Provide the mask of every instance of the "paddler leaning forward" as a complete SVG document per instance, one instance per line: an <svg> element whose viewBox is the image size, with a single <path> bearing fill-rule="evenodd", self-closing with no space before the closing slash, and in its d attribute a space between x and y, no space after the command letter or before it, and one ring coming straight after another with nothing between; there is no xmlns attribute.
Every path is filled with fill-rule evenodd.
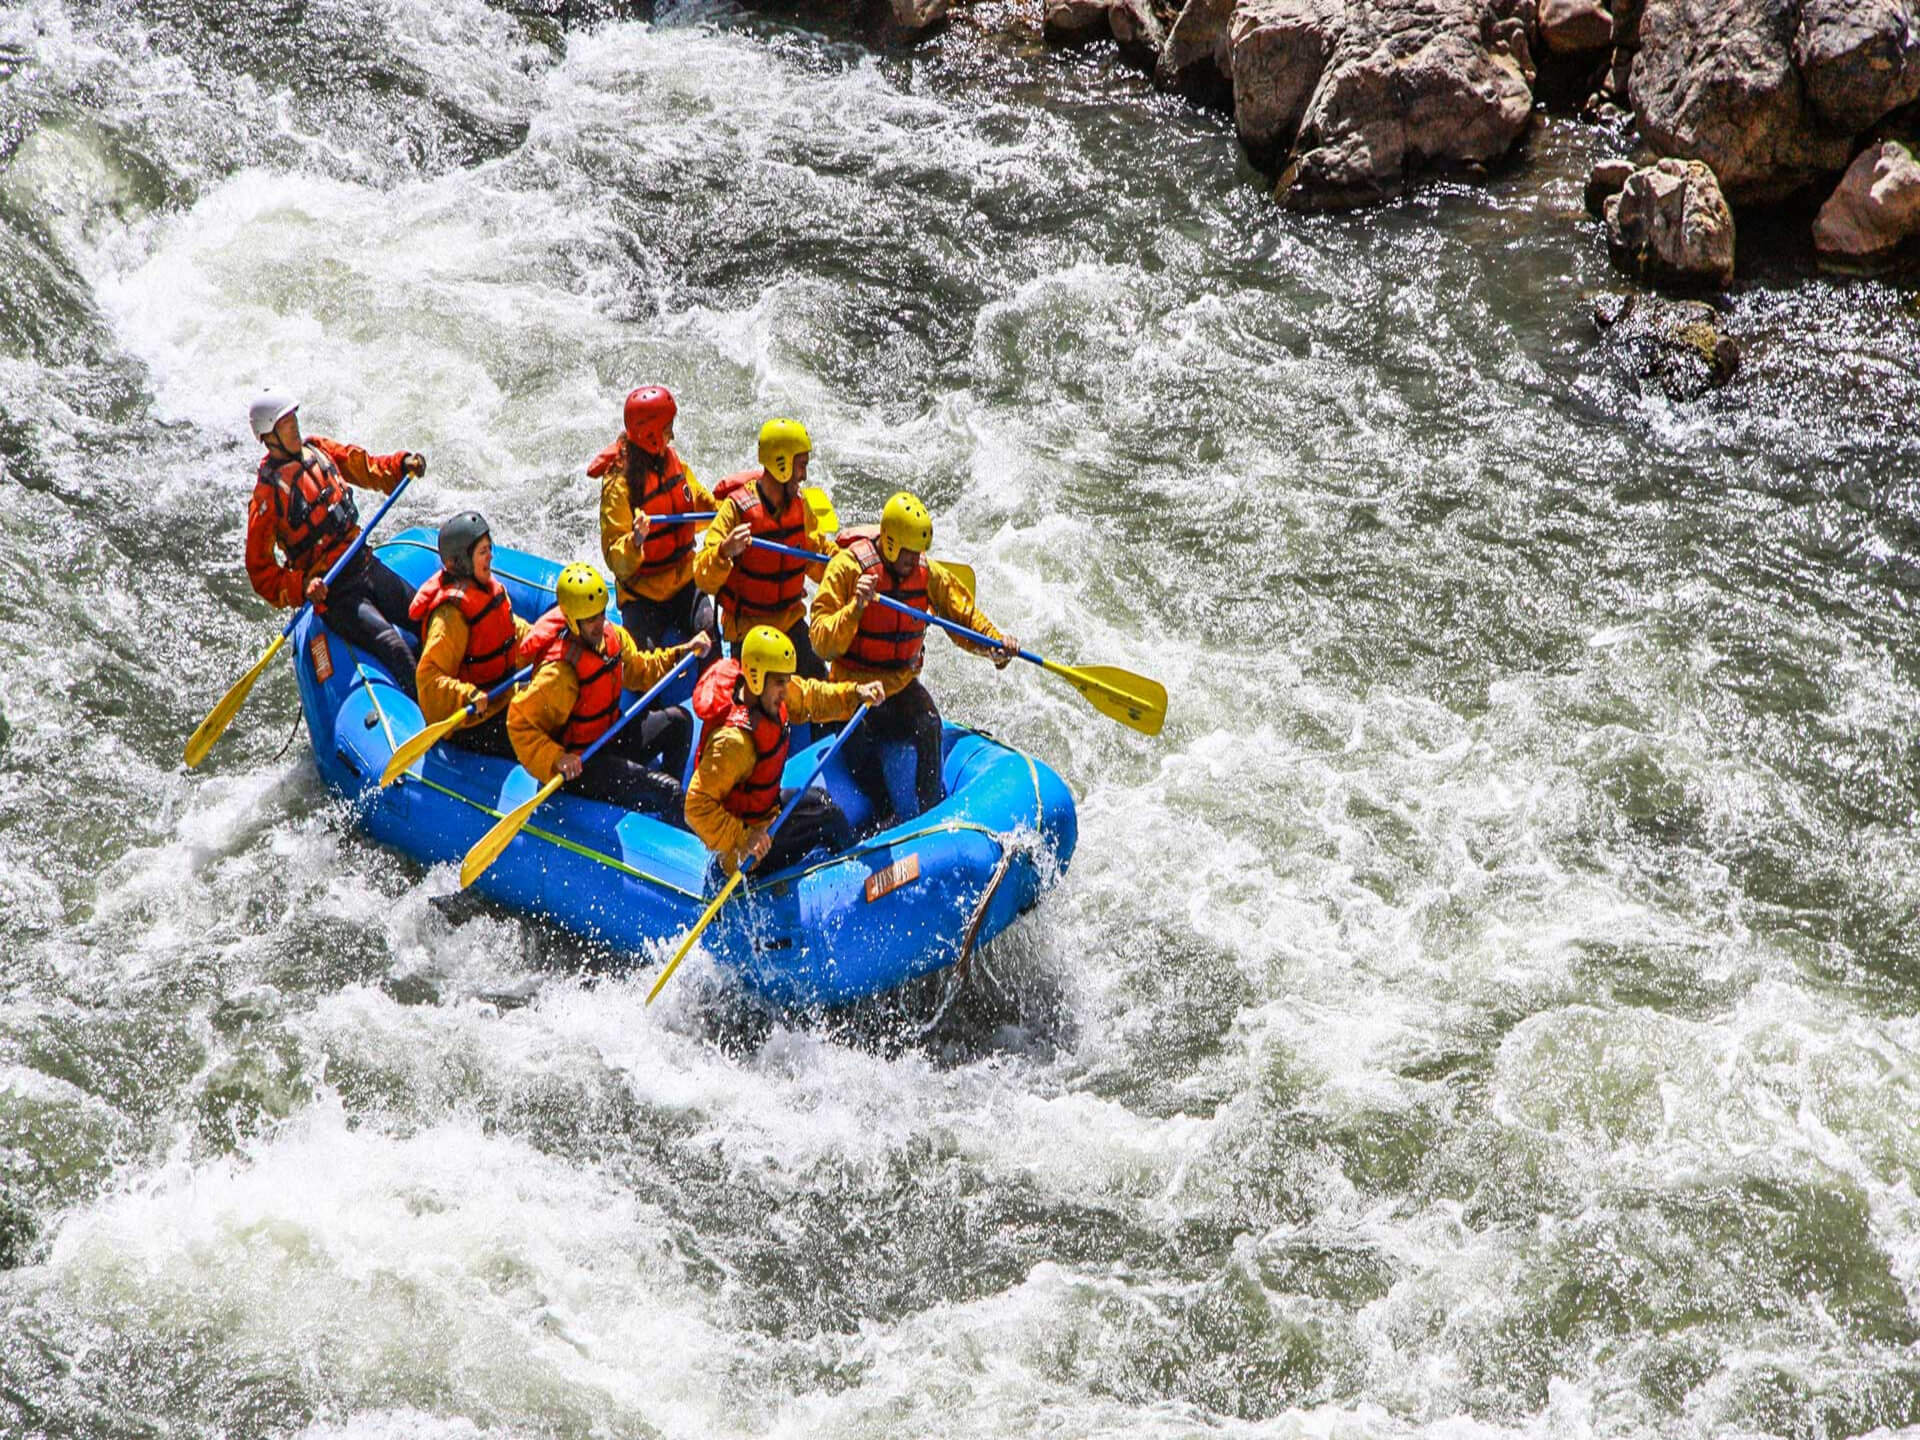
<svg viewBox="0 0 1920 1440"><path fill-rule="evenodd" d="M823 789L810 788L775 836L767 830L794 792L780 788L788 753L790 722L846 721L861 704L879 705L886 696L880 683L841 683L797 678L798 658L792 640L770 625L751 628L741 640L739 657L714 665L695 687L694 710L703 722L698 761L686 795L687 826L715 853L729 874L750 857L762 873L788 867L819 846L835 853L851 846L853 837L845 814Z"/></svg>
<svg viewBox="0 0 1920 1440"><path fill-rule="evenodd" d="M711 642L705 631L671 648L641 650L624 628L607 620L608 593L605 581L591 565L573 564L563 569L556 583L556 606L535 623L519 646L518 658L536 665L535 673L508 705L507 730L519 763L542 783L560 774L573 783L569 792L638 810L678 823L685 805L682 784L691 736L691 722L679 706L657 705L635 718L586 766L581 753L620 719L623 689L639 691L653 687L685 654L706 654Z"/></svg>

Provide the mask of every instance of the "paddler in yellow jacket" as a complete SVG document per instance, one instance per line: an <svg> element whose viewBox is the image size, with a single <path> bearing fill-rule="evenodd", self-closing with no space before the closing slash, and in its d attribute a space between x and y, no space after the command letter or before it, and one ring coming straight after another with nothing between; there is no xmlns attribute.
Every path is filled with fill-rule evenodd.
<svg viewBox="0 0 1920 1440"><path fill-rule="evenodd" d="M989 656L1002 669L1019 649L1018 639L1002 635L976 607L971 595L944 565L925 559L934 534L930 514L919 499L902 491L886 501L878 531L844 531L812 604L810 634L816 652L829 662L832 680L880 683L887 697L841 749L852 779L874 807L869 832L897 823L884 774L884 743L911 739L916 753L915 787L919 813L944 800L941 716L932 695L920 681L927 623L875 601L882 595L923 614L929 612L979 632L1000 644L990 651L954 637L962 649Z"/></svg>
<svg viewBox="0 0 1920 1440"><path fill-rule="evenodd" d="M649 385L632 390L624 404L622 433L588 464L587 475L601 480L600 532L603 555L614 576L622 624L640 647L658 647L673 630L688 636L701 629L712 635L713 647L702 666L717 660L720 637L714 601L693 583L694 553L703 525L673 520L680 515L715 511L716 500L681 458L672 442L677 403L666 387Z"/></svg>
<svg viewBox="0 0 1920 1440"><path fill-rule="evenodd" d="M818 522L802 493L812 446L806 427L791 419L772 419L763 424L758 439L759 468L727 476L713 487L718 510L693 561L695 582L718 601L723 633L738 659L743 636L755 626L766 625L785 634L795 648L800 676L813 679L825 678L825 665L814 653L807 635L805 586L808 579L819 580L830 545L818 532ZM807 562L750 544L756 538L820 554L820 561Z"/></svg>
<svg viewBox="0 0 1920 1440"><path fill-rule="evenodd" d="M423 722L429 726L482 699L514 670L516 646L532 629L525 619L514 614L510 598L491 570L492 543L487 522L478 512L465 512L442 524L437 540L442 569L416 592L408 613L413 622L424 623L422 651L414 674ZM506 696L445 737L448 742L479 753L512 759L515 754L505 729Z"/></svg>
<svg viewBox="0 0 1920 1440"><path fill-rule="evenodd" d="M767 830L794 792L780 788L788 753L790 721L845 721L863 703L876 706L885 698L882 686L797 679L797 656L791 640L769 625L754 626L741 640L739 657L714 665L695 686L694 711L703 721L699 758L685 798L687 825L718 857L729 874L750 856L763 874L789 866L820 845L835 853L852 844L852 833L842 810L823 789L810 789L775 836Z"/></svg>
<svg viewBox="0 0 1920 1440"><path fill-rule="evenodd" d="M607 586L591 565L573 564L563 569L556 586L557 605L532 626L519 648L519 660L536 664L535 674L512 698L507 715L507 731L519 763L541 782L564 774L573 793L678 821L685 803L682 784L691 736L691 721L679 706L656 705L629 723L584 769L580 754L619 719L623 690L643 691L659 681L684 654L706 654L711 642L704 632L673 648L640 650L622 627L606 620Z"/></svg>

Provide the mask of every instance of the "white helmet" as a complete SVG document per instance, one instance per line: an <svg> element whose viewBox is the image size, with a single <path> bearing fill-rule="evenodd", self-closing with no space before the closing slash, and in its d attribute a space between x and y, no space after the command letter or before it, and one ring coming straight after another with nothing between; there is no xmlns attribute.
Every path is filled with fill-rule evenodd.
<svg viewBox="0 0 1920 1440"><path fill-rule="evenodd" d="M262 391L249 406L249 419L252 432L259 438L263 438L272 431L280 419L298 408L299 401L287 393L270 388Z"/></svg>

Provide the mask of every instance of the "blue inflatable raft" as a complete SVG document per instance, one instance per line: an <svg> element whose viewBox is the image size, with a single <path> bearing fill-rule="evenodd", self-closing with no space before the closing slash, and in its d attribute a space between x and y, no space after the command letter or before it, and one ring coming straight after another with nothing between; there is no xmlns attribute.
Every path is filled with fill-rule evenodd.
<svg viewBox="0 0 1920 1440"><path fill-rule="evenodd" d="M1073 797L1055 771L981 733L948 724L944 736L945 802L847 851L750 881L701 938L705 948L766 1000L781 1006L836 1006L881 993L951 965L1010 926L1065 869L1076 844L1077 826ZM455 863L499 819L538 789L530 774L514 764L441 743L395 784L380 790L378 778L397 747L422 727L419 710L372 656L347 644L310 613L292 633L302 705L322 782L353 805L366 832L424 864ZM474 887L503 905L544 917L639 960L657 960L698 920L720 874L702 844L684 829L604 803L570 796L563 789L545 803ZM493 570L510 591L516 613L532 618L551 607L558 564L497 546ZM416 587L439 567L433 531L414 528L375 548L385 563ZM821 780L858 828L870 810L836 757ZM911 797L911 754L889 756L889 778L898 804ZM790 757L785 781L797 786L816 761L818 746Z"/></svg>

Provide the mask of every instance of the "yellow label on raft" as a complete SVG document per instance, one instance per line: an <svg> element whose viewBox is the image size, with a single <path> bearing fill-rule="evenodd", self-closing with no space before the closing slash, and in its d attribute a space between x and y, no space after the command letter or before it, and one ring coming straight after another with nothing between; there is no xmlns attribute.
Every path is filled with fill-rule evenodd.
<svg viewBox="0 0 1920 1440"><path fill-rule="evenodd" d="M865 883L865 899L870 904L920 877L919 856L915 852L869 875Z"/></svg>

